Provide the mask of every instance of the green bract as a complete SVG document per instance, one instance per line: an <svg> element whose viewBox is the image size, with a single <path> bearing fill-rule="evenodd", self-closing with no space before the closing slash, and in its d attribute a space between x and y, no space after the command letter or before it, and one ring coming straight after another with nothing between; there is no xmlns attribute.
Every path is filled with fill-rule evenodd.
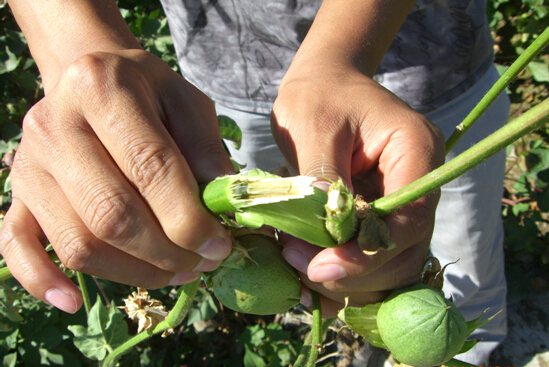
<svg viewBox="0 0 549 367"><path fill-rule="evenodd" d="M461 350L468 335L468 327L463 315L459 312L454 304L445 298L441 292L424 284L415 284L415 285L394 291L382 304L377 314L377 325L381 338L396 360L402 363L417 367L440 365L454 357Z"/></svg>
<svg viewBox="0 0 549 367"><path fill-rule="evenodd" d="M229 266L222 266L212 273L210 280L215 295L222 304L235 311L249 314L266 315L284 312L299 303L301 296L301 285L296 272L285 260L282 256L282 248L269 238L254 234L248 234L237 238L237 243L247 251L247 257L241 257L237 263L227 264Z"/></svg>

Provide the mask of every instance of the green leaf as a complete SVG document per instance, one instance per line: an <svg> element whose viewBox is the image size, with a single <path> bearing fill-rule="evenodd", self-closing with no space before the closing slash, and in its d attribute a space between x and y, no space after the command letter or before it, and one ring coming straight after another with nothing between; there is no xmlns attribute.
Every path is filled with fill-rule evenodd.
<svg viewBox="0 0 549 367"><path fill-rule="evenodd" d="M13 352L15 353L11 353L4 356L3 361L3 366L6 367L15 367L17 362L17 352Z"/></svg>
<svg viewBox="0 0 549 367"><path fill-rule="evenodd" d="M528 68L532 74L533 78L538 82L549 82L549 69L547 64L543 62L533 61L532 60L528 66Z"/></svg>
<svg viewBox="0 0 549 367"><path fill-rule="evenodd" d="M542 19L549 15L549 7L547 6L536 6L532 7L532 9L540 19Z"/></svg>
<svg viewBox="0 0 549 367"><path fill-rule="evenodd" d="M13 302L20 297L17 293L10 288L4 283L0 281L0 314L8 318L9 320L18 322L23 320L23 318L20 314L18 308L13 306Z"/></svg>
<svg viewBox="0 0 549 367"><path fill-rule="evenodd" d="M248 345L246 345L245 348L245 353L243 361L245 367L266 367L267 365L262 357L258 354L252 350L250 349Z"/></svg>
<svg viewBox="0 0 549 367"><path fill-rule="evenodd" d="M363 336L367 342L377 347L386 349L385 343L381 339L377 325L377 314L382 303L380 302L375 304L369 304L363 307L346 307L338 312L338 317L348 325L351 330Z"/></svg>
<svg viewBox="0 0 549 367"><path fill-rule="evenodd" d="M476 339L472 340L466 340L462 348L459 352L458 354L460 354L465 353L474 347L480 340Z"/></svg>
<svg viewBox="0 0 549 367"><path fill-rule="evenodd" d="M515 216L517 216L521 213L526 212L530 209L530 207L529 203L521 202L522 203L518 203L512 207L512 211Z"/></svg>
<svg viewBox="0 0 549 367"><path fill-rule="evenodd" d="M4 52L0 52L0 57L2 57L2 60L0 60L0 74L8 73L11 72L17 68L19 64L20 59L6 46L4 50Z"/></svg>
<svg viewBox="0 0 549 367"><path fill-rule="evenodd" d="M11 191L11 175L9 175L6 179L4 183L4 185L3 192L6 193Z"/></svg>
<svg viewBox="0 0 549 367"><path fill-rule="evenodd" d="M43 348L39 348L39 352L41 359L41 364L44 365L50 365L50 361L51 362L57 365L65 365L63 355L54 353L47 349Z"/></svg>
<svg viewBox="0 0 549 367"><path fill-rule="evenodd" d="M98 360L103 360L106 356L109 353L129 339L127 325L121 312L115 307L113 302L108 308L103 305L99 296L96 302L88 315L88 327L77 325L68 326L68 329L75 335L74 342L75 346L88 358Z"/></svg>
<svg viewBox="0 0 549 367"><path fill-rule="evenodd" d="M228 140L233 142L235 149L239 150L241 146L242 136L242 132L234 120L227 116L223 115L218 115L218 123L220 131L221 138Z"/></svg>
<svg viewBox="0 0 549 367"><path fill-rule="evenodd" d="M212 319L218 313L218 309L213 297L212 294L205 289L199 288L195 296L195 299L193 305L189 311L187 318L187 325L189 326L196 322L202 321L206 321Z"/></svg>
<svg viewBox="0 0 549 367"><path fill-rule="evenodd" d="M0 346L6 349L7 350L12 350L16 349L19 333L19 329L17 328L13 328L13 331L6 331L1 333L0 336Z"/></svg>

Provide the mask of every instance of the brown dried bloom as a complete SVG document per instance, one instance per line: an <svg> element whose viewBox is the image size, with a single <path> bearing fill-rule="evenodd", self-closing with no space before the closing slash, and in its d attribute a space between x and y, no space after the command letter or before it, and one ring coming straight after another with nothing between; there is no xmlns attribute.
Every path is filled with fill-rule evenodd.
<svg viewBox="0 0 549 367"><path fill-rule="evenodd" d="M167 317L168 313L160 301L153 299L151 299L146 289L138 287L137 292L133 292L126 300L124 298L125 306L118 307L125 310L131 320L138 321L138 333L153 328ZM173 332L171 329L165 332L163 336L167 335Z"/></svg>

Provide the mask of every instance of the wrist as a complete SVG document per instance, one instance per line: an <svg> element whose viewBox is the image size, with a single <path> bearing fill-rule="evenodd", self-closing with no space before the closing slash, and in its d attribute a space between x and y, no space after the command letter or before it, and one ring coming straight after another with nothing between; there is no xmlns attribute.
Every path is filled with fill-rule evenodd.
<svg viewBox="0 0 549 367"><path fill-rule="evenodd" d="M324 62L337 66L354 68L363 74L371 78L397 33L416 1L409 0L325 0L322 4L309 31L296 55L292 65L305 62L311 65Z"/></svg>
<svg viewBox="0 0 549 367"><path fill-rule="evenodd" d="M139 44L126 24L114 0L73 0L69 1L59 0L42 1L20 0L10 0L9 4L15 18L26 38L32 55L36 62L41 74L46 93L55 85L66 68L74 61L87 54L100 51L111 52L127 49L137 49L141 48Z"/></svg>

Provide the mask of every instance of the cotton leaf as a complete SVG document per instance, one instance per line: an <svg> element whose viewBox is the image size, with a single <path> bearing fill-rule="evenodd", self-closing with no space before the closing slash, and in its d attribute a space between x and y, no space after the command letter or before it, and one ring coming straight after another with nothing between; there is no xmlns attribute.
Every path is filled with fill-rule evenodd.
<svg viewBox="0 0 549 367"><path fill-rule="evenodd" d="M218 123L220 131L221 138L227 140L232 141L235 149L240 149L242 140L242 132L241 130L234 120L227 116L219 115L218 118Z"/></svg>
<svg viewBox="0 0 549 367"><path fill-rule="evenodd" d="M534 79L538 82L549 82L549 69L547 64L543 62L535 61L531 61L528 66L528 68L532 73Z"/></svg>
<svg viewBox="0 0 549 367"><path fill-rule="evenodd" d="M19 314L19 310L13 306L13 302L20 297L17 293L10 288L4 283L0 281L0 314L8 318L9 320L18 322L23 320L23 317Z"/></svg>
<svg viewBox="0 0 549 367"><path fill-rule="evenodd" d="M88 324L87 328L80 325L72 325L67 328L75 335L74 342L75 346L88 358L98 360L103 360L106 355L129 339L127 324L124 320L124 315L112 304L108 308L103 305L99 297L88 315Z"/></svg>

